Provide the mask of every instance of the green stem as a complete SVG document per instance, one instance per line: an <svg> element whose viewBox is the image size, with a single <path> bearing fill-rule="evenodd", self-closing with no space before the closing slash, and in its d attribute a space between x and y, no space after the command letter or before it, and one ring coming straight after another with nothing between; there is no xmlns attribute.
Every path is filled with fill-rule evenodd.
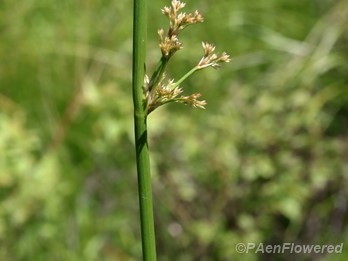
<svg viewBox="0 0 348 261"><path fill-rule="evenodd" d="M171 86L173 89L178 86L189 77L195 72L201 69L197 66L193 68L188 72L181 78Z"/></svg>
<svg viewBox="0 0 348 261"><path fill-rule="evenodd" d="M134 0L133 37L133 61L132 76L133 80L132 84L133 90L134 114L135 145L138 179L139 201L140 209L141 231L142 238L143 260L146 261L156 261L156 251L154 225L152 198L151 178L147 134L146 110L143 106L143 88L145 71L146 43L147 19L147 7L146 0Z"/></svg>
<svg viewBox="0 0 348 261"><path fill-rule="evenodd" d="M162 76L165 70L165 68L169 60L169 58L168 58L163 55L158 63L156 68L152 76L151 77L148 87L148 91L151 92L154 86L155 88L156 86L161 79Z"/></svg>

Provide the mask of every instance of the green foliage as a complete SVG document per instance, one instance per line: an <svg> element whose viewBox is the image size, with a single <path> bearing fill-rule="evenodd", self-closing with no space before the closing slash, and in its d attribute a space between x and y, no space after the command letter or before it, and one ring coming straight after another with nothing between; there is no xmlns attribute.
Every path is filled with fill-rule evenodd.
<svg viewBox="0 0 348 261"><path fill-rule="evenodd" d="M199 9L207 22L191 28L181 38L184 48L168 65L169 77L178 78L194 66L201 53L200 40L213 42L232 56L232 61L217 73L213 70L188 78L183 87L188 93L201 92L207 102L206 110L194 110L174 104L159 108L149 116L149 128L158 255L159 260L294 260L292 255L268 256L236 253L235 245L240 242L279 244L286 241L304 244L347 244L347 108L348 96L347 1L230 1L218 0L213 3L203 0L189 2L187 10ZM0 260L138 260L141 254L136 172L134 163L133 118L131 91L131 1L6 1L0 2L0 198ZM149 7L148 71L152 71L159 58L157 29L167 23L160 13L163 1L156 0ZM346 260L348 253L345 248L343 255L325 255L324 260ZM318 256L301 255L297 260L318 260Z"/></svg>

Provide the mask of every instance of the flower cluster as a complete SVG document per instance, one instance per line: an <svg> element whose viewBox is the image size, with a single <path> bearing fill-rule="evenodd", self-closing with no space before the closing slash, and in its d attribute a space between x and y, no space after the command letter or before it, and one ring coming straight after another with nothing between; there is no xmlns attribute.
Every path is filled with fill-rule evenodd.
<svg viewBox="0 0 348 261"><path fill-rule="evenodd" d="M148 114L160 106L167 103L172 102L176 102L185 104L191 106L195 108L200 108L204 109L206 102L205 100L197 100L202 95L200 93L196 93L189 96L183 96L177 97L183 93L183 89L179 87L178 83L175 83L173 78L164 83L165 79L165 74L164 74L155 89L155 90L150 97L148 97L149 106L148 107ZM147 76L145 78L145 86L150 82Z"/></svg>
<svg viewBox="0 0 348 261"><path fill-rule="evenodd" d="M165 7L162 9L162 13L169 18L170 22L170 26L168 34L169 36L174 35L178 35L180 32L182 30L189 25L201 22L204 20L201 14L196 10L194 14L190 13L186 14L185 12L183 13L179 13L178 11L183 8L185 7L185 3L176 0L172 0L171 7Z"/></svg>
<svg viewBox="0 0 348 261"><path fill-rule="evenodd" d="M210 66L216 69L220 67L220 63L226 63L230 62L230 56L225 52L222 53L221 56L218 56L218 55L214 53L215 49L215 46L211 44L202 42L203 49L204 51L204 55L200 61L197 66L198 66L199 69L202 69Z"/></svg>
<svg viewBox="0 0 348 261"><path fill-rule="evenodd" d="M185 7L185 3L177 0L173 0L170 7L165 6L162 10L162 13L167 16L170 22L170 26L166 36L163 29L159 29L158 33L160 37L160 46L162 53L162 55L169 58L178 50L182 49L182 45L179 41L178 36L181 31L188 26L196 23L203 22L203 18L201 14L197 10L193 13L189 13L181 12L178 11Z"/></svg>
<svg viewBox="0 0 348 261"><path fill-rule="evenodd" d="M176 82L173 80L165 80L165 68L168 62L175 52L183 48L182 44L178 38L179 33L188 26L197 23L203 22L203 17L197 10L193 13L178 12L185 7L185 3L177 0L171 0L171 7L163 7L162 12L169 20L170 24L167 33L162 29L158 30L160 41L159 45L161 50L162 56L156 70L154 72L151 77L151 81L146 75L144 83L144 90L145 94L144 105L148 114L160 106L170 102L177 102L189 105L195 108L204 108L206 104L206 100L197 100L201 97L201 93L195 93L188 96L180 95L183 93L183 89L178 86L190 76L197 71L208 67L219 68L221 63L230 62L230 56L224 52L220 55L215 54L215 45L207 43L202 43L204 54L198 64Z"/></svg>
<svg viewBox="0 0 348 261"><path fill-rule="evenodd" d="M204 100L196 100L202 95L199 93L195 93L189 96L181 96L177 101L191 106L195 108L198 108L205 109L206 101Z"/></svg>
<svg viewBox="0 0 348 261"><path fill-rule="evenodd" d="M172 56L175 52L181 49L182 49L182 43L181 43L176 35L172 35L171 37L167 36L164 36L164 31L165 30L161 29L157 31L160 37L160 42L159 47L160 45L161 51L163 56L168 58Z"/></svg>

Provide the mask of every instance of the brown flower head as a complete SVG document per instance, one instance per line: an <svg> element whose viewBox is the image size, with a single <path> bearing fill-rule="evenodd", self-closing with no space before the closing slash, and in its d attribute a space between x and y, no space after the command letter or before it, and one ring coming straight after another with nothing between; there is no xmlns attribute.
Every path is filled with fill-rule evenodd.
<svg viewBox="0 0 348 261"><path fill-rule="evenodd" d="M185 3L177 0L173 0L170 7L165 6L162 10L162 13L167 16L170 22L170 26L166 36L164 34L164 30L162 29L159 30L160 42L160 46L163 56L167 57L167 58L171 57L174 53L182 48L182 44L179 42L178 37L179 34L183 29L192 24L203 22L203 18L201 14L197 10L193 13L178 12L185 7Z"/></svg>
<svg viewBox="0 0 348 261"><path fill-rule="evenodd" d="M225 52L222 53L221 56L218 56L215 52L214 54L215 48L215 46L209 43L206 43L202 42L202 44L204 52L204 56L203 56L198 64L198 68L201 69L211 66L211 67L215 68L215 69L220 67L220 63L227 63L231 60L229 55Z"/></svg>

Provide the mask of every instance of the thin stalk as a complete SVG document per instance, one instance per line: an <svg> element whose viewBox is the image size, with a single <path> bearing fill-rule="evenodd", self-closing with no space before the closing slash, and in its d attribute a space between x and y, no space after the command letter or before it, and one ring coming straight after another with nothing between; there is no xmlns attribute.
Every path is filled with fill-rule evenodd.
<svg viewBox="0 0 348 261"><path fill-rule="evenodd" d="M146 112L143 106L143 90L145 70L146 44L147 18L147 5L146 0L134 0L133 37L133 53L132 84L133 92L134 114L135 145L138 180L139 199L142 241L143 261L156 261L156 251L154 225L152 197L151 179L149 154L148 150Z"/></svg>
<svg viewBox="0 0 348 261"><path fill-rule="evenodd" d="M167 57L163 56L162 56L151 78L149 84L148 91L151 92L154 86L155 88L156 86L161 79L161 78L163 74L167 64L169 60Z"/></svg>
<svg viewBox="0 0 348 261"><path fill-rule="evenodd" d="M197 66L193 68L182 77L170 87L174 88L173 89L178 86L194 73L199 70L201 69Z"/></svg>
<svg viewBox="0 0 348 261"><path fill-rule="evenodd" d="M148 108L149 110L148 106L151 102L153 98L155 91L155 89L160 81L163 75L167 64L169 60L167 57L163 56L162 56L156 67L156 68L152 76L151 77L150 81L146 90L145 90L148 94L148 98L145 103L144 105L145 109L146 112L149 113Z"/></svg>

